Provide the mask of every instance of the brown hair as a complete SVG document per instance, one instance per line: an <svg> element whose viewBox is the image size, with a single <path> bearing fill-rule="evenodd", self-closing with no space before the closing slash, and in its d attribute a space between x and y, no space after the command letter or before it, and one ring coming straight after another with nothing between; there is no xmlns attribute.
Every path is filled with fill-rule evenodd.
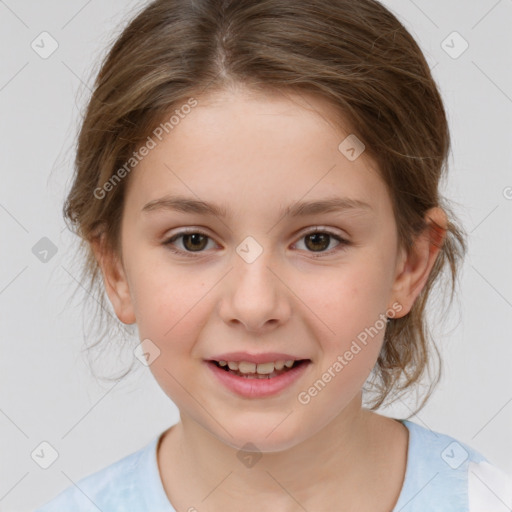
<svg viewBox="0 0 512 512"><path fill-rule="evenodd" d="M86 260L82 275L89 280L90 290L102 289L99 269L89 242L102 233L110 249L119 251L119 230L128 178L119 180L99 199L97 191L112 179L153 131L175 109L195 97L237 85L259 90L304 93L328 100L340 115L340 119L366 146L365 154L375 161L392 200L400 244L409 247L414 237L425 229L424 214L430 207L441 206L449 216L446 237L425 287L406 316L391 320L386 329L383 347L369 381L369 391L376 393L370 407L374 409L400 396L413 385L418 384L435 355L439 366L422 403L422 407L440 378L441 370L438 350L432 340L425 318L427 301L443 269L451 272L451 302L453 298L459 264L466 251L465 234L438 191L446 166L450 143L448 124L442 100L427 63L417 43L393 14L375 0L158 0L148 5L132 20L112 46L101 67L78 136L74 181L63 210L72 230L81 237ZM110 327L102 314L103 336L112 337ZM100 291L99 312L105 312L106 296Z"/></svg>

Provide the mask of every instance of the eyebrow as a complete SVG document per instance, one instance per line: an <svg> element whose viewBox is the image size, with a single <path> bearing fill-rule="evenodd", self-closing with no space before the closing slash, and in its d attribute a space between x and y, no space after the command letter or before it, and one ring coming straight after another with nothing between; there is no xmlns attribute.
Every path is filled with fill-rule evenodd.
<svg viewBox="0 0 512 512"><path fill-rule="evenodd" d="M369 204L357 199L336 197L313 201L301 201L280 210L280 217L284 216L299 217L325 213L349 211L356 213L368 213L374 210ZM160 210L167 210L206 215L211 215L223 218L232 217L232 212L221 206L188 197L167 195L161 198L150 201L142 208L142 212L148 212Z"/></svg>

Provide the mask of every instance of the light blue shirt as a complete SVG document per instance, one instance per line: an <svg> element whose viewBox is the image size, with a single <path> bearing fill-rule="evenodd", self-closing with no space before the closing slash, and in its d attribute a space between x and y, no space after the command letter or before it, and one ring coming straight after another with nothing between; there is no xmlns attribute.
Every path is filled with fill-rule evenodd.
<svg viewBox="0 0 512 512"><path fill-rule="evenodd" d="M512 487L512 481L509 489L507 475L488 463L486 459L473 449L449 436L432 431L408 420L399 420L409 429L409 442L405 478L398 501L392 512L469 512L482 510L475 504L481 497L475 495L470 499L468 482L472 473L481 481L485 481L471 468L485 467L491 469L491 481L497 474L503 489L500 500L503 504L509 497L505 495ZM157 461L157 445L160 434L143 448L92 474L83 478L63 491L48 503L34 512L150 512L176 512L166 496L160 476ZM493 486L492 482L484 482L489 489ZM486 512L502 510L494 507Z"/></svg>

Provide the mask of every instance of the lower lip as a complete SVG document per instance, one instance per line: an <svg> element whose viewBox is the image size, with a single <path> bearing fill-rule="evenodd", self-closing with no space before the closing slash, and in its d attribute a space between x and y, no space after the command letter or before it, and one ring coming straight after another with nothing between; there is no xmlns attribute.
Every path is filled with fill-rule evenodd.
<svg viewBox="0 0 512 512"><path fill-rule="evenodd" d="M241 396L248 398L260 398L275 395L291 385L302 376L306 369L309 365L311 361L306 361L275 377L267 379L241 377L220 368L214 362L206 361L206 363L213 373L220 381L224 385L230 390Z"/></svg>

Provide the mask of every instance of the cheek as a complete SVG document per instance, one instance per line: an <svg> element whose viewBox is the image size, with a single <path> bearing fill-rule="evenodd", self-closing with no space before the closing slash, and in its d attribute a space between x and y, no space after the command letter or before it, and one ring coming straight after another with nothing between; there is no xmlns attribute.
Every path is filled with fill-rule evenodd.
<svg viewBox="0 0 512 512"><path fill-rule="evenodd" d="M385 267L379 266L377 261L362 260L358 263L350 264L334 269L320 278L316 276L301 284L302 292L298 292L304 303L315 315L325 329L326 337L336 343L357 336L361 331L374 325L381 315L385 313L388 304L390 287L386 274Z"/></svg>
<svg viewBox="0 0 512 512"><path fill-rule="evenodd" d="M179 350L180 345L186 345L191 336L201 328L201 311L206 302L202 300L208 291L205 282L179 267L172 269L164 264L155 264L150 266L152 271L143 271L138 273L133 281L133 299L137 323L141 339L150 338L163 350L171 344L174 349Z"/></svg>
<svg viewBox="0 0 512 512"><path fill-rule="evenodd" d="M346 407L360 390L374 367L382 346L386 327L386 286L379 282L379 274L377 270L370 271L369 266L359 269L355 267L338 277L326 280L320 288L325 292L325 296L319 291L311 297L312 308L322 321L316 324L324 326L325 336L318 336L321 352L317 372L298 397L298 402L306 408L308 414L327 420L331 419L341 410Z"/></svg>
<svg viewBox="0 0 512 512"><path fill-rule="evenodd" d="M150 339L159 349L159 356L155 358L149 367L155 379L167 395L179 406L189 403L191 397L183 387L186 383L187 390L191 387L189 378L196 369L197 362L191 356L191 352L200 335L204 322L210 317L207 313L208 301L206 283L182 269L169 270L169 268L154 266L152 271L138 277L135 287L135 309L140 340Z"/></svg>

